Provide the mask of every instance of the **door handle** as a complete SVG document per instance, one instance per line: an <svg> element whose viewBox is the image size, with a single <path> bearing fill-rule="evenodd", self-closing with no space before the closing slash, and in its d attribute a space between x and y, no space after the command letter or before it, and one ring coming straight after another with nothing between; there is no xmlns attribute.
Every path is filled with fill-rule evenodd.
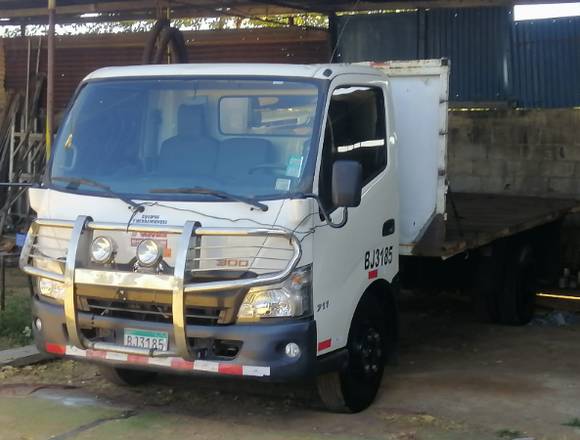
<svg viewBox="0 0 580 440"><path fill-rule="evenodd" d="M382 231L382 236L385 237L391 235L395 232L395 220L393 219L389 219L383 224Z"/></svg>

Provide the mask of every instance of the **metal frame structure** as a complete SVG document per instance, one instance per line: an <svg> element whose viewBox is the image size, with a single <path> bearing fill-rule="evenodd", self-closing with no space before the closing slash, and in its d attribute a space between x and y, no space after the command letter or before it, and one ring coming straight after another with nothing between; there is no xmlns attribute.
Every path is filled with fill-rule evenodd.
<svg viewBox="0 0 580 440"><path fill-rule="evenodd" d="M335 28L334 19L337 12L344 11L348 12L414 8L487 6L496 5L512 5L516 3L536 3L557 2L558 0L425 0L414 1L394 0L379 1L374 0L317 0L313 1L297 0L221 0L217 3L207 0L103 0L91 2L84 0L0 0L0 16L4 25L20 25L24 29L27 24L44 24L48 16L47 104L46 127L46 151L49 158L54 131L54 74L55 52L55 27L58 19L58 23L81 23L89 21L109 22L113 21L155 19L168 16L175 18L190 17L216 17L223 16L246 17L267 16L311 12L329 15L330 29L331 33Z"/></svg>

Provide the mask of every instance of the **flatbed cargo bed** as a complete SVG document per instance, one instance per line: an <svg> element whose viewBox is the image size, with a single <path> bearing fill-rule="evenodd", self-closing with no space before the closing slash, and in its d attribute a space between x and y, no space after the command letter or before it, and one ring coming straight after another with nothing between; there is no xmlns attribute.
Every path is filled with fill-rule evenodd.
<svg viewBox="0 0 580 440"><path fill-rule="evenodd" d="M418 256L449 257L465 251L483 246L492 242L497 239L511 236L560 219L573 212L580 212L580 200L560 199L551 199L535 197L466 193L454 193L447 196L447 219L445 223L444 238L438 242L432 240L428 243L419 243L415 248L413 254Z"/></svg>

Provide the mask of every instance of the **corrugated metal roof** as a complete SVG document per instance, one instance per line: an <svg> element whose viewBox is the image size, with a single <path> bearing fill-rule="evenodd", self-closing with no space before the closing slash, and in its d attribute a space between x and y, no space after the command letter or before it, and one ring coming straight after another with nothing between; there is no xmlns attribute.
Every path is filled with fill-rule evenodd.
<svg viewBox="0 0 580 440"><path fill-rule="evenodd" d="M580 17L569 18L549 19L533 21L514 22L514 30L513 39L514 93L517 98L517 105L524 107L571 107L580 105Z"/></svg>

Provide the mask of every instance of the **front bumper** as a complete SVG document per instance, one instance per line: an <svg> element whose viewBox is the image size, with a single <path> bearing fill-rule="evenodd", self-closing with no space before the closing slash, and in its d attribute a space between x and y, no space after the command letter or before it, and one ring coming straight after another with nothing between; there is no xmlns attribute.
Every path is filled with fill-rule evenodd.
<svg viewBox="0 0 580 440"><path fill-rule="evenodd" d="M126 368L166 371L194 374L215 374L256 377L271 381L287 381L305 378L316 374L316 322L312 319L292 321L281 321L269 324L239 324L218 326L186 325L187 339L208 341L241 341L239 350L235 356L230 358L219 357L199 357L189 360L176 357L152 357L97 350L80 350L71 344L67 334L64 307L33 298L33 319L40 318L42 325L41 331L33 326L36 345L42 351L57 355L75 357ZM136 328L155 331L163 331L169 333L170 345L174 342L173 325L106 317L78 311L78 323L80 328L102 328L111 330L121 336L124 328ZM290 342L294 342L301 348L301 354L296 358L290 358L285 353L285 345Z"/></svg>

